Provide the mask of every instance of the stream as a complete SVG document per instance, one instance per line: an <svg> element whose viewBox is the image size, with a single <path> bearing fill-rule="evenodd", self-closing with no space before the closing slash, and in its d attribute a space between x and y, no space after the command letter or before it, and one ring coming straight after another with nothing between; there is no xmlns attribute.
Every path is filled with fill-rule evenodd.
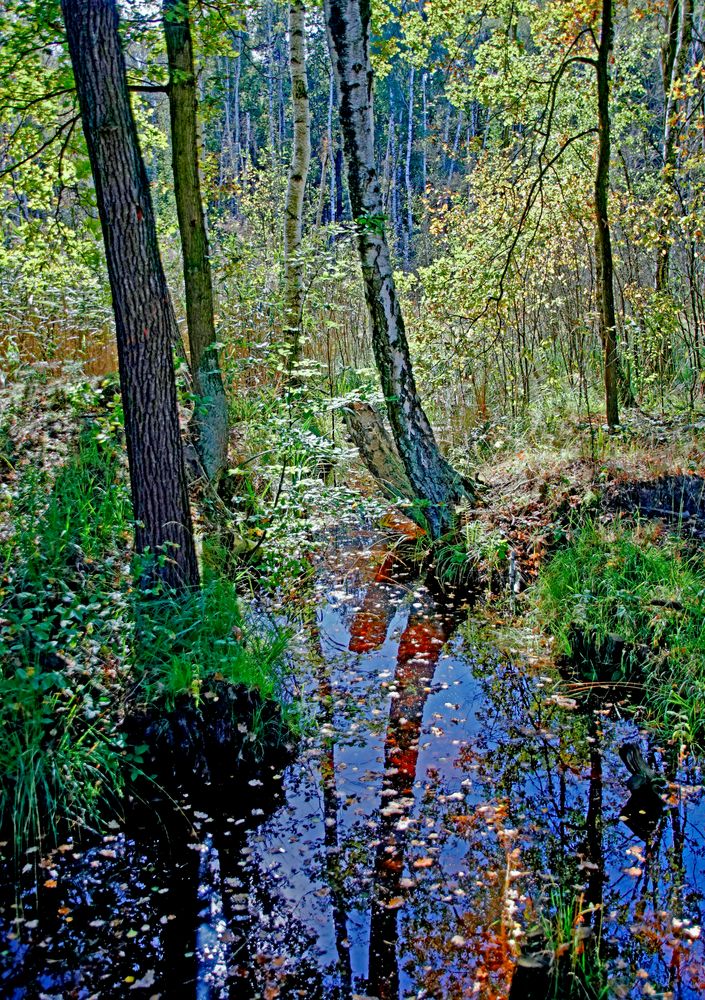
<svg viewBox="0 0 705 1000"><path fill-rule="evenodd" d="M181 804L190 822L173 828L150 821L80 845L68 841L47 857L28 851L22 886L5 885L0 898L0 996L8 998L172 997L352 1000L507 998L519 949L538 927L545 947L560 956L594 935L599 941L600 968L595 970L604 997L668 997L683 1000L705 996L702 925L705 902L705 812L700 765L670 748L652 746L616 702L577 702L567 695L553 667L519 649L509 658L471 639L467 605L445 603L399 568L381 532L341 527L320 566L315 585L316 620L305 627L293 652L298 684L317 711L317 726L288 765L263 769L226 793L221 790ZM630 793L619 749L626 741L639 743L648 761L671 780L658 802Z"/></svg>

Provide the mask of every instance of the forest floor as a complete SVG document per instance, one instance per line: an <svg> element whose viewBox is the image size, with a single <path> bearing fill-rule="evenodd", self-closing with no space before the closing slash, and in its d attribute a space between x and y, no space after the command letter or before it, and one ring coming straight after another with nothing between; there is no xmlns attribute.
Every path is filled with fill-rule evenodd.
<svg viewBox="0 0 705 1000"><path fill-rule="evenodd" d="M517 552L526 582L535 579L542 562L562 542L574 516L592 511L611 517L620 509L619 497L624 496L623 510L629 511L627 486L679 477L705 478L705 416L695 421L689 416L678 419L643 414L632 409L623 418L623 427L614 435L608 435L597 420L593 426L578 420L567 420L562 436L508 453L499 452L478 466L478 479L486 485L477 517L490 529L499 529Z"/></svg>

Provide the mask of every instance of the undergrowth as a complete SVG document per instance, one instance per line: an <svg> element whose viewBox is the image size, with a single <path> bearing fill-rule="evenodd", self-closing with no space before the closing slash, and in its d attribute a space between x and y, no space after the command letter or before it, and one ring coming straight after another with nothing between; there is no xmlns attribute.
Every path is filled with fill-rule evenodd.
<svg viewBox="0 0 705 1000"><path fill-rule="evenodd" d="M610 526L589 520L573 532L570 543L557 553L543 571L538 588L538 604L543 620L557 640L560 651L570 656L577 635L588 635L597 647L609 636L617 635L625 641L625 669L643 673L645 710L666 736L705 746L705 562L701 551L660 527L645 523L631 527L618 521Z"/></svg>
<svg viewBox="0 0 705 1000"><path fill-rule="evenodd" d="M88 422L72 454L54 477L31 461L1 484L0 584L0 830L12 832L16 851L66 830L97 829L119 813L127 782L143 767L139 749L126 745L123 722L126 713L147 705L169 709L181 693L199 699L210 681L220 680L256 690L263 699L285 700L283 662L288 637L274 627L249 620L238 601L234 582L211 574L199 591L180 596L144 592L135 582L141 576L131 560L132 514L125 468L119 453L120 421L114 410L104 419Z"/></svg>

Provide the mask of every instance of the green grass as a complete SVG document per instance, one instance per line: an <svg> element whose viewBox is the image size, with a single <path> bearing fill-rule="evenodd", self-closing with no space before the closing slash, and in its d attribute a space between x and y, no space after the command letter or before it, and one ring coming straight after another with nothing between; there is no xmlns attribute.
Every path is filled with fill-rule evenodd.
<svg viewBox="0 0 705 1000"><path fill-rule="evenodd" d="M67 830L98 829L119 812L126 781L140 766L140 753L125 744L123 712L150 706L167 711L181 693L198 699L211 681L224 681L257 691L263 699L284 700L286 633L244 617L233 581L212 574L199 591L180 595L144 593L136 583L140 567L131 565L132 512L125 468L119 453L115 425L91 424L78 440L77 447L53 479L31 463L1 487L0 508L8 513L0 537L0 829L11 827L16 850L60 835ZM294 708L285 713L287 723L294 723ZM248 730L256 729L257 719L247 720Z"/></svg>
<svg viewBox="0 0 705 1000"><path fill-rule="evenodd" d="M600 921L599 907L594 907L586 902L583 894L564 887L554 886L538 908L538 927L546 953L552 957L552 973L549 997L553 1000L602 1000L611 994L607 982L607 968L600 954Z"/></svg>
<svg viewBox="0 0 705 1000"><path fill-rule="evenodd" d="M569 544L545 567L538 585L538 603L542 620L556 638L561 652L571 655L571 637L577 631L589 634L597 644L611 633L621 636L627 643L626 667L644 671L645 707L664 735L705 746L705 564L701 550L697 551L675 536L664 533L660 527L643 523L632 528L619 523L609 526L589 521L574 531Z"/></svg>
<svg viewBox="0 0 705 1000"><path fill-rule="evenodd" d="M137 639L135 649L135 666L143 681L144 694L150 700L160 696L170 708L178 696L189 692L198 698L203 685L211 681L225 681L259 691L264 698L281 699L284 680L284 658L288 642L288 633L261 622L255 623L244 617L235 586L230 580L214 577L206 581L199 591L179 597L167 596L138 601L136 609Z"/></svg>
<svg viewBox="0 0 705 1000"><path fill-rule="evenodd" d="M131 507L115 450L91 431L81 436L77 449L52 481L32 464L23 471L10 497L11 522L0 546L0 611L3 621L0 655L0 824L12 824L16 847L54 835L63 824L95 828L104 814L113 812L122 794L124 782L120 760L126 751L114 717L110 714L108 690L92 652L114 638L108 626L121 611L115 605L108 619L107 608L115 589L115 552L125 545Z"/></svg>

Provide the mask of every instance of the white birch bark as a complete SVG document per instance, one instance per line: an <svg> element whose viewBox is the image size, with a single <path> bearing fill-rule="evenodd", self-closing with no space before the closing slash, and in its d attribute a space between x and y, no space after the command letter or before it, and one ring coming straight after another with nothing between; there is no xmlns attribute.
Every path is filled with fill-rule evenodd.
<svg viewBox="0 0 705 1000"><path fill-rule="evenodd" d="M301 258L302 223L305 188L311 156L310 115L306 65L305 8L303 0L289 0L289 40L293 125L292 157L289 172L285 211L284 239L285 303L285 332L291 346L291 362L295 362L300 355L301 319L303 300L303 266Z"/></svg>
<svg viewBox="0 0 705 1000"><path fill-rule="evenodd" d="M371 323L373 347L394 439L415 494L423 503L423 512L431 538L436 538L451 526L454 503L468 497L468 492L459 476L440 453L432 429L422 406L415 383L401 309L397 296L385 231L382 196L374 155L373 79L369 47L370 8L366 0L324 0L330 52L336 78L339 101L339 112L352 212L357 229L358 248L363 276L366 302Z"/></svg>

